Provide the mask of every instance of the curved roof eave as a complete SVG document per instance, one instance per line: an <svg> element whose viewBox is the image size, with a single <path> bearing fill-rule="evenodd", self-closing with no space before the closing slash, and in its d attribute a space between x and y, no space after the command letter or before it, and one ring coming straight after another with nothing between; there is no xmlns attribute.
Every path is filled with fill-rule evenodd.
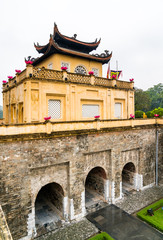
<svg viewBox="0 0 163 240"><path fill-rule="evenodd" d="M71 38L60 33L56 24L55 22L54 25L53 37L55 40L55 35L58 34L58 36L62 39L68 40L68 41L83 45L90 47L95 47L97 48L101 41L101 37L98 41L91 42L89 43L77 40L75 38Z"/></svg>
<svg viewBox="0 0 163 240"><path fill-rule="evenodd" d="M38 64L38 63L42 61L46 58L55 53L59 53L74 56L78 56L87 59L99 62L103 64L108 63L112 56L112 53L105 57L99 57L84 53L73 51L68 49L62 48L57 45L52 38L50 38L48 46L46 52L39 58L33 63L34 66Z"/></svg>

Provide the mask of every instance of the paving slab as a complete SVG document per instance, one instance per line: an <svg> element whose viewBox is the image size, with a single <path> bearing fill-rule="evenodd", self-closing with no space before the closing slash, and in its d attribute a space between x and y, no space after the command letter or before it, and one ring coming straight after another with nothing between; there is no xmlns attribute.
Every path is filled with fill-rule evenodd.
<svg viewBox="0 0 163 240"><path fill-rule="evenodd" d="M163 234L159 232L150 226L136 218L136 217L130 215L126 212L116 206L112 204L99 210L93 213L91 213L87 215L87 219L93 223L98 228L102 231L106 232L112 237L116 240L163 240Z"/></svg>

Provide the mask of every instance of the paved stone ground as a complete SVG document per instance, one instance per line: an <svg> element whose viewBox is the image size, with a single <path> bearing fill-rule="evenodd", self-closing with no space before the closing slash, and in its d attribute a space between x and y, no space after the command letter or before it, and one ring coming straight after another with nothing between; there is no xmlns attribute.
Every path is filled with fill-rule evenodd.
<svg viewBox="0 0 163 240"><path fill-rule="evenodd" d="M75 223L69 224L59 229L49 233L36 238L38 240L68 240L85 240L92 236L93 235L98 232L98 229L91 223L86 219L84 218L83 220ZM131 194L125 194L123 199L118 201L115 205L127 212L127 213L132 214L137 211L150 204L158 200L163 197L163 185L158 187L155 186L151 188L142 191L136 192L136 191Z"/></svg>
<svg viewBox="0 0 163 240"><path fill-rule="evenodd" d="M127 213L132 214L137 211L154 202L160 199L161 198L163 198L163 185L161 186L157 186L159 187L154 186L151 188L146 189L142 191L136 192L136 191L131 194L127 195L125 194L123 199L119 200L115 205L127 212Z"/></svg>
<svg viewBox="0 0 163 240"><path fill-rule="evenodd" d="M37 238L35 239L40 240L83 240L87 239L98 232L99 230L89 221L85 218L83 220L75 223L70 224L58 230L51 232L48 233Z"/></svg>

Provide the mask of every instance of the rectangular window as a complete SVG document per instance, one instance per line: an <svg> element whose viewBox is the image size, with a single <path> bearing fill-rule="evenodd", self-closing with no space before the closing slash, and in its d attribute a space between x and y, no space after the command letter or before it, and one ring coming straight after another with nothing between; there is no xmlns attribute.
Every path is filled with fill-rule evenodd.
<svg viewBox="0 0 163 240"><path fill-rule="evenodd" d="M82 117L89 118L91 118L95 116L99 115L99 105L89 104L83 104L82 107Z"/></svg>
<svg viewBox="0 0 163 240"><path fill-rule="evenodd" d="M54 100L50 99L49 101L48 99L48 116L51 116L52 119L60 119L61 117L61 101L59 100Z"/></svg>
<svg viewBox="0 0 163 240"><path fill-rule="evenodd" d="M121 118L122 116L122 104L120 103L115 103L115 117L117 118Z"/></svg>
<svg viewBox="0 0 163 240"><path fill-rule="evenodd" d="M92 68L93 73L94 71L94 76L98 77L99 75L99 69L95 68Z"/></svg>

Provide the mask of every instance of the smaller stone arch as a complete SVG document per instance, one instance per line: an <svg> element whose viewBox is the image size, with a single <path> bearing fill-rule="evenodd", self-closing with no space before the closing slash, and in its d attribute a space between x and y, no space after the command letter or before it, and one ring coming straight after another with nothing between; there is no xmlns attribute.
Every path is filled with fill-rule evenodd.
<svg viewBox="0 0 163 240"><path fill-rule="evenodd" d="M107 197L106 198L107 186L107 176L105 170L101 167L97 166L90 170L86 177L85 182L85 204L87 211L95 205L99 205L99 203L105 202Z"/></svg>
<svg viewBox="0 0 163 240"><path fill-rule="evenodd" d="M126 164L125 164L122 170L122 187L123 191L129 191L133 189L135 189L135 180L136 168L134 164L135 163L129 162Z"/></svg>

